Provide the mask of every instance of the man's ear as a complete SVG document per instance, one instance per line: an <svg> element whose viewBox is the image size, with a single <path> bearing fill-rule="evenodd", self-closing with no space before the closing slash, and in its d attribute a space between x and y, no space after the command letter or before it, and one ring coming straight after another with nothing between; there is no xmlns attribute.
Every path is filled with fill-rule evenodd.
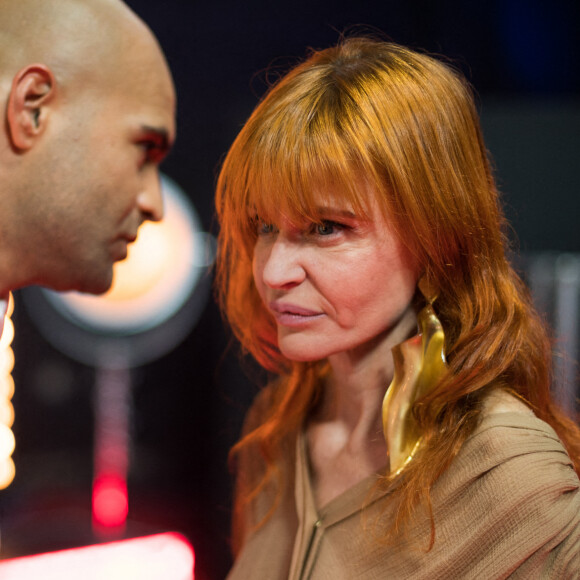
<svg viewBox="0 0 580 580"><path fill-rule="evenodd" d="M48 106L54 98L56 93L56 84L54 76L50 68L42 64L32 64L20 70L14 78L7 104L6 116L9 135L14 148L23 151L32 148L38 138L46 128L48 115Z"/></svg>

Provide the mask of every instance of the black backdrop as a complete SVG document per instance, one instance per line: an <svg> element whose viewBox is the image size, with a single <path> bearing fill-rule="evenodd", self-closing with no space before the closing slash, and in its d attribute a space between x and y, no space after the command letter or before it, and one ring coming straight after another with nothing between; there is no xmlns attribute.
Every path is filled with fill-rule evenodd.
<svg viewBox="0 0 580 580"><path fill-rule="evenodd" d="M178 94L178 141L162 169L191 196L206 231L215 231L212 200L214 180L221 158L267 85L267 70L280 71L305 54L307 47L322 48L335 42L342 31L375 29L395 41L446 55L462 68L479 93L486 137L494 158L509 215L524 250L579 251L580 239L576 224L579 213L578 143L580 132L580 42L579 38L580 4L574 0L400 1L339 0L314 2L145 0L129 0L129 4L155 31L172 67ZM196 549L198 579L223 579L229 566L228 535L230 480L227 467L227 450L237 437L243 414L256 389L241 371L214 303L210 300L195 328L179 347L158 361L133 372L132 467L130 478L130 535L166 530L182 531ZM3 527L3 557L90 543L90 503L93 370L66 358L41 338L17 294L15 351L17 476L11 487L0 493Z"/></svg>

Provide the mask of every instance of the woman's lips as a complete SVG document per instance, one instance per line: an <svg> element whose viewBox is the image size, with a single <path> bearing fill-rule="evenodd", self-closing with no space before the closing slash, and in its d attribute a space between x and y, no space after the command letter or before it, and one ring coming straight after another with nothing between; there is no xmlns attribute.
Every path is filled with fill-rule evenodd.
<svg viewBox="0 0 580 580"><path fill-rule="evenodd" d="M270 309L278 323L284 326L293 327L303 326L324 316L323 313L314 311L297 305L277 302L272 302L270 305Z"/></svg>

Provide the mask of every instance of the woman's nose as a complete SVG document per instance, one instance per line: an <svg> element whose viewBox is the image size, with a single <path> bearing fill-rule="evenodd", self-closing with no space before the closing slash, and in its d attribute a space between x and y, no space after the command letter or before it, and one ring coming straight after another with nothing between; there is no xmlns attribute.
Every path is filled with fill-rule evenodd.
<svg viewBox="0 0 580 580"><path fill-rule="evenodd" d="M288 238L288 236L278 233L274 241L270 243L263 253L259 252L258 260L261 261L262 278L264 283L270 287L276 289L286 288L299 284L305 279L306 273L302 259L302 252L299 242Z"/></svg>

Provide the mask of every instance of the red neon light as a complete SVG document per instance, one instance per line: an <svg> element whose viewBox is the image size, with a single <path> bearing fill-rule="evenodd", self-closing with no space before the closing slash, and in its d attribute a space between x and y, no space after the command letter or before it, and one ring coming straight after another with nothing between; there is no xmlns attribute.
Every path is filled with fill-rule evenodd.
<svg viewBox="0 0 580 580"><path fill-rule="evenodd" d="M119 527L125 524L128 512L128 502L127 485L123 478L115 475L101 475L95 479L93 486L92 506L94 523L107 527Z"/></svg>
<svg viewBox="0 0 580 580"><path fill-rule="evenodd" d="M7 580L98 580L194 580L194 550L184 537L175 533L165 533L152 536L120 541L51 553L0 561L0 579Z"/></svg>

